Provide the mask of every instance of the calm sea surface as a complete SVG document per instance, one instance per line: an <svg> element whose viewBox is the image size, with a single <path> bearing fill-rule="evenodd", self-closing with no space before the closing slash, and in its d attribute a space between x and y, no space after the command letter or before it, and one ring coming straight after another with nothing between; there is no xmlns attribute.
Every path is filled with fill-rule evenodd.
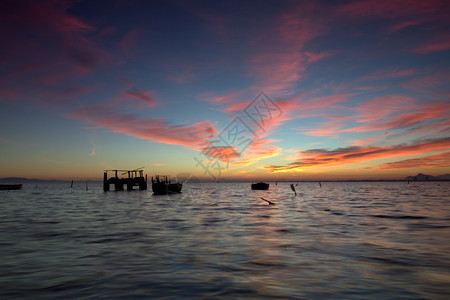
<svg viewBox="0 0 450 300"><path fill-rule="evenodd" d="M71 188L69 183L26 185L20 191L0 191L0 298L49 298L60 299L70 297L93 299L104 298L273 298L308 299L450 299L450 182L417 182L321 183L297 183L297 198L287 183L271 183L269 191L251 191L249 183L187 183L183 189L183 194L167 196L154 196L151 191L103 192L101 184L90 183L88 192L82 182ZM277 205L269 205L259 197L270 200Z"/></svg>

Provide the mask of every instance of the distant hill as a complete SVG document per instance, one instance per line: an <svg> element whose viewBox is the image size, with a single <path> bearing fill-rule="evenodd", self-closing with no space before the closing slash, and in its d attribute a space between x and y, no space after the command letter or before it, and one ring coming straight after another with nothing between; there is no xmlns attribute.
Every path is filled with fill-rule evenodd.
<svg viewBox="0 0 450 300"><path fill-rule="evenodd" d="M412 181L435 181L450 180L450 174L447 174L436 176L419 173L415 176L409 176L405 178L405 180Z"/></svg>
<svg viewBox="0 0 450 300"><path fill-rule="evenodd" d="M5 178L0 178L0 183L30 183L49 182L67 182L67 180L49 180L37 179L33 179L18 177L7 177Z"/></svg>

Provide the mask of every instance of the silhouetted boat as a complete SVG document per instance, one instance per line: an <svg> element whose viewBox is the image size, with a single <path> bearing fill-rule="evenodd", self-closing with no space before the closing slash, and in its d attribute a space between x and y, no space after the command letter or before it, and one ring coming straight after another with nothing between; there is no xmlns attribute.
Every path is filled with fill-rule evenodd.
<svg viewBox="0 0 450 300"><path fill-rule="evenodd" d="M182 188L182 184L178 182L176 183L172 183L169 177L170 176L163 176L157 175L154 179L152 176L152 189L154 194L159 195L178 193L181 193Z"/></svg>
<svg viewBox="0 0 450 300"><path fill-rule="evenodd" d="M0 190L18 190L22 188L22 184L0 184Z"/></svg>
<svg viewBox="0 0 450 300"><path fill-rule="evenodd" d="M251 185L251 189L254 190L268 190L269 188L269 183L259 182L257 183L252 183Z"/></svg>

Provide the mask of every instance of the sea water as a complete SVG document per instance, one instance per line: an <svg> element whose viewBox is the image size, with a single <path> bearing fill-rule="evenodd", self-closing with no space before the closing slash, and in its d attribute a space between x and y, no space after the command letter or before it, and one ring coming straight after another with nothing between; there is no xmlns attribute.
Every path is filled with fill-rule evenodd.
<svg viewBox="0 0 450 300"><path fill-rule="evenodd" d="M77 183L71 188L70 183L26 184L19 191L0 191L0 298L55 298L113 299L118 298L248 298L336 299L450 299L450 182L325 182L321 184L309 182L294 183L296 197L287 182L271 183L269 191L252 191L249 183L210 183L186 182L182 194L158 196L149 191L117 191L103 192L101 183L89 183L89 189L82 183ZM260 197L276 204L270 205Z"/></svg>

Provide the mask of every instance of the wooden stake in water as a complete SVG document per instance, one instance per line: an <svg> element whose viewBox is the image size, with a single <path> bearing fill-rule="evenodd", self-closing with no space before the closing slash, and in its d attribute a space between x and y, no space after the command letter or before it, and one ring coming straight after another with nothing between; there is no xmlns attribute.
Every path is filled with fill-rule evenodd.
<svg viewBox="0 0 450 300"><path fill-rule="evenodd" d="M275 205L275 203L271 202L271 201L261 197L259 198L265 201L270 205Z"/></svg>
<svg viewBox="0 0 450 300"><path fill-rule="evenodd" d="M290 186L293 191L294 191L295 195L296 197L297 195L295 188L293 184L290 185Z"/></svg>
<svg viewBox="0 0 450 300"><path fill-rule="evenodd" d="M71 182L71 189L73 186L73 179Z"/></svg>
<svg viewBox="0 0 450 300"><path fill-rule="evenodd" d="M86 190L88 190L88 182L86 180Z"/></svg>

